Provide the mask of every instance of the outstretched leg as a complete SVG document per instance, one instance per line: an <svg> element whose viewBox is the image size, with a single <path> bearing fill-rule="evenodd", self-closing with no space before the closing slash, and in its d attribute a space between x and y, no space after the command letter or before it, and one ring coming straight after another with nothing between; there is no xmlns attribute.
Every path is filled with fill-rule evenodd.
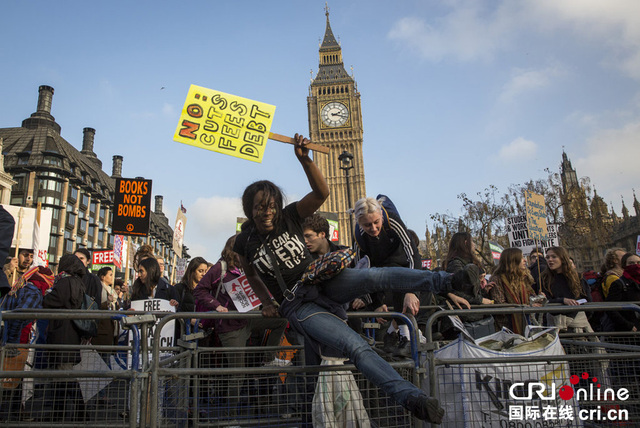
<svg viewBox="0 0 640 428"><path fill-rule="evenodd" d="M384 360L380 357L362 337L354 331L341 319L314 303L305 303L295 312L305 332L313 339L322 344L327 345L339 350L350 359L362 374L373 383L414 414L418 418L440 424L444 412L440 407L437 400L430 398L416 386L404 379Z"/></svg>
<svg viewBox="0 0 640 428"><path fill-rule="evenodd" d="M319 286L324 294L339 303L347 303L356 298L369 293L391 291L403 293L425 291L431 291L437 294L445 294L451 291L451 274L444 272L434 272L398 267L385 267L381 268L357 269L346 269L332 279L322 283Z"/></svg>

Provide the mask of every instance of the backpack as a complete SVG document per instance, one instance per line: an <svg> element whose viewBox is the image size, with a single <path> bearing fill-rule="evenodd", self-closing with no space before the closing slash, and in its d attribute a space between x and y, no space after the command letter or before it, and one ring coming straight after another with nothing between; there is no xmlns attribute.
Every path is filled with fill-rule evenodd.
<svg viewBox="0 0 640 428"><path fill-rule="evenodd" d="M606 277L599 274L599 273L592 271L585 271L582 276L584 281L588 284L590 291L592 302L605 302L605 299L602 286ZM609 316L606 311L596 311L588 313L589 321L593 329L596 331L606 332L615 330L614 326Z"/></svg>
<svg viewBox="0 0 640 428"><path fill-rule="evenodd" d="M98 328L96 319L73 319L72 322L78 332L82 338L87 339L98 336ZM97 305L94 299L85 292L84 291L80 310L84 311L91 310L98 310Z"/></svg>
<svg viewBox="0 0 640 428"><path fill-rule="evenodd" d="M583 277L586 281L589 286L590 290L591 297L593 302L604 302L605 300L602 285L604 281L604 277L593 271L587 271L583 273Z"/></svg>

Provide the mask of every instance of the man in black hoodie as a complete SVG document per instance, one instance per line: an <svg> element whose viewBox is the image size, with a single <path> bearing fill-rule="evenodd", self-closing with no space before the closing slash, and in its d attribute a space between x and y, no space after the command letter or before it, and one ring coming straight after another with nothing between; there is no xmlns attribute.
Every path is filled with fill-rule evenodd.
<svg viewBox="0 0 640 428"><path fill-rule="evenodd" d="M77 248L73 254L83 263L85 269L85 273L83 277L83 281L85 286L85 292L91 297L93 297L99 308L101 304L102 285L98 276L90 272L88 269L89 260L91 260L91 253L85 248Z"/></svg>

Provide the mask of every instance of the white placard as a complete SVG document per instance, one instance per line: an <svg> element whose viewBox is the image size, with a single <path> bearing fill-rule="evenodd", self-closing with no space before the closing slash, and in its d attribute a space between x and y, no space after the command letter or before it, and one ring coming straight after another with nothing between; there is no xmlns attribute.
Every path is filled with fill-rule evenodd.
<svg viewBox="0 0 640 428"><path fill-rule="evenodd" d="M161 318L159 317L152 329L147 338L148 349L151 350L153 345L153 340L160 340L160 347L170 347L174 346L175 336L175 320L168 321L159 333L156 331L156 327ZM175 307L170 305L169 301L162 299L147 299L141 300L131 301L131 309L136 311L145 312L163 312L172 313L176 311ZM164 357L171 354L161 352L159 356ZM129 336L130 345L132 340L131 332ZM151 361L151 351L148 355ZM131 361L127 364L131 367Z"/></svg>
<svg viewBox="0 0 640 428"><path fill-rule="evenodd" d="M261 303L259 299L250 286L245 274L231 281L222 283L234 303L238 312L247 312L258 307Z"/></svg>
<svg viewBox="0 0 640 428"><path fill-rule="evenodd" d="M529 233L527 227L527 219L525 215L519 215L517 216L508 217L506 226L509 239L510 246L521 249L524 255L527 255L537 246L541 248L548 248L554 246L559 246L559 241L557 231L559 227L555 224L547 224L547 233L550 240L540 241L535 241L529 238Z"/></svg>

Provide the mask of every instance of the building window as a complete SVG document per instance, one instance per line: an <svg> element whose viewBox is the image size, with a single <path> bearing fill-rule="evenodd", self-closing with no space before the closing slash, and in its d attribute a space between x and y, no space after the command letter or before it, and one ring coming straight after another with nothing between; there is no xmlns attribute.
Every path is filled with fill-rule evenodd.
<svg viewBox="0 0 640 428"><path fill-rule="evenodd" d="M24 190L24 186L26 178L27 177L23 174L19 174L21 175L16 175L15 174L14 179L17 183L13 185L12 190L15 191Z"/></svg>
<svg viewBox="0 0 640 428"><path fill-rule="evenodd" d="M62 167L62 159L58 158L59 157L49 155L45 155L43 159L43 165L49 165L58 167Z"/></svg>
<svg viewBox="0 0 640 428"><path fill-rule="evenodd" d="M76 215L73 211L73 206L69 205L67 205L67 224L71 226L71 227L75 226L76 219Z"/></svg>
<svg viewBox="0 0 640 428"><path fill-rule="evenodd" d="M59 220L60 216L60 209L58 208L53 208L49 210L52 211L52 220Z"/></svg>
<svg viewBox="0 0 640 428"><path fill-rule="evenodd" d="M49 261L52 262L52 256L54 256L57 251L57 247L58 239L56 238L52 239L50 239L49 252Z"/></svg>
<svg viewBox="0 0 640 428"><path fill-rule="evenodd" d="M54 205L60 205L60 199L55 197L47 196L38 196L37 201L43 203L41 204Z"/></svg>
<svg viewBox="0 0 640 428"><path fill-rule="evenodd" d="M82 218L79 222L78 234L80 235L84 235L87 229L87 220L83 219Z"/></svg>
<svg viewBox="0 0 640 428"><path fill-rule="evenodd" d="M40 177L46 177L55 178L63 180L64 178L61 174L51 171L43 171L38 173Z"/></svg>
<svg viewBox="0 0 640 428"><path fill-rule="evenodd" d="M78 189L75 187L71 187L71 191L69 197L69 199L73 201L74 202L77 200L78 196Z"/></svg>
<svg viewBox="0 0 640 428"><path fill-rule="evenodd" d="M70 240L66 240L65 243L65 252L68 253L73 253L74 249L74 241Z"/></svg>
<svg viewBox="0 0 640 428"><path fill-rule="evenodd" d="M83 193L81 199L81 204L82 206L87 207L89 203L89 196L85 193Z"/></svg>
<svg viewBox="0 0 640 428"><path fill-rule="evenodd" d="M45 190L54 191L60 193L62 190L62 183L54 180L40 179L38 185L39 190Z"/></svg>

